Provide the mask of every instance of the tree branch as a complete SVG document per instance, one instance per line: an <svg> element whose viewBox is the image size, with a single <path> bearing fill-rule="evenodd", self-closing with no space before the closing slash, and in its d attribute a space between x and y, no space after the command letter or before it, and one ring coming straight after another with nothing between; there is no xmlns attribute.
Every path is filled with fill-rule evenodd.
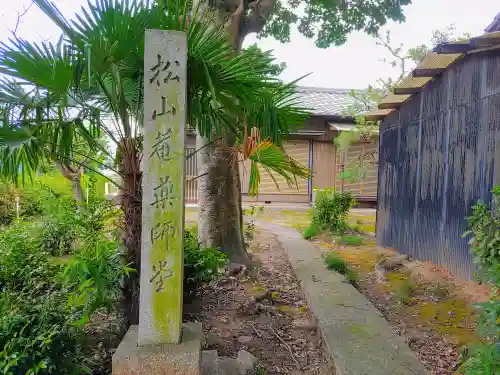
<svg viewBox="0 0 500 375"><path fill-rule="evenodd" d="M27 13L33 5L34 4L32 0L28 7L25 7L23 11L20 13L19 11L15 11L17 12L17 18L15 26L13 30L9 29L8 29L12 34L14 38L17 38L16 32L17 33L21 20L21 18L27 14Z"/></svg>
<svg viewBox="0 0 500 375"><path fill-rule="evenodd" d="M241 40L251 33L258 33L262 31L265 25L270 18L276 4L276 0L256 0L247 5L251 12L245 16L243 21L240 26L240 36Z"/></svg>
<svg viewBox="0 0 500 375"><path fill-rule="evenodd" d="M398 80L399 80L403 79L406 74L406 69L405 65L406 65L407 56L401 56L400 53L403 46L402 44L399 48L393 48L389 43L389 39L385 40L381 37L379 36L377 37L378 41L377 44L382 46L386 48L393 56L399 60L400 60L400 64L401 72Z"/></svg>

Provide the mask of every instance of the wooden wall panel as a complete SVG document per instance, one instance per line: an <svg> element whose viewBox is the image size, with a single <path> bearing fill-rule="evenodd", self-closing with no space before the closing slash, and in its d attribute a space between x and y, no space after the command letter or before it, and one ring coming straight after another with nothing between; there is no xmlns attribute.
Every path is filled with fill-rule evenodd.
<svg viewBox="0 0 500 375"><path fill-rule="evenodd" d="M313 142L313 180L312 184L313 188L335 188L336 160L336 148L334 143L332 141L328 142Z"/></svg>
<svg viewBox="0 0 500 375"><path fill-rule="evenodd" d="M335 186L338 191L348 191L352 193L357 197L370 198L376 198L377 194L377 184L378 172L377 165L365 156L372 154L379 147L377 142L371 143L358 143L350 145L344 153L344 157L340 151L336 154L336 163ZM344 170L349 170L349 168L357 168L360 164L361 159L365 174L364 178L354 180L345 179L343 180L340 178L342 169L342 163L344 163Z"/></svg>

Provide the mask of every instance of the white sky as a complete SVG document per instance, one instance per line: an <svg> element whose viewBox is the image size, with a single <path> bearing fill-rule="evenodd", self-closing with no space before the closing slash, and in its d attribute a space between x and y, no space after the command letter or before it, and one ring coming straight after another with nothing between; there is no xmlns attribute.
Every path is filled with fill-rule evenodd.
<svg viewBox="0 0 500 375"><path fill-rule="evenodd" d="M343 46L320 49L315 46L312 40L306 39L294 30L290 43L282 44L271 39L258 40L253 34L247 38L246 45L256 41L264 50L273 49L277 60L287 62L287 68L281 77L286 81L292 80L309 73L313 73L301 81L300 85L334 88L354 88L361 89L375 82L379 78L396 77L399 72L379 60L387 54L383 47L377 46L374 39L362 33L355 33L349 36L347 43ZM434 29L442 29L450 24L455 24L458 35L469 31L473 36L483 33L483 29L491 22L496 14L500 12L499 0L414 0L413 4L403 8L407 19L404 24L389 23L383 30L390 30L395 43L402 43L409 47L429 42ZM44 39L55 41L60 34L59 30L51 23L43 13L33 6L23 18L16 34L30 41L40 41ZM17 18L17 11L22 12L30 0L0 0L0 41L6 41L10 35L8 28L13 29ZM87 2L82 0L53 0L63 13L70 17L79 10L80 5Z"/></svg>

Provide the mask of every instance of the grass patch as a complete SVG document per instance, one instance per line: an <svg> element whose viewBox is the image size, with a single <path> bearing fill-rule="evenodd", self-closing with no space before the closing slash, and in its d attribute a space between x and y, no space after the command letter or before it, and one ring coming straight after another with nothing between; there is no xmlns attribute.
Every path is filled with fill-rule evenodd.
<svg viewBox="0 0 500 375"><path fill-rule="evenodd" d="M358 276L355 271L350 268L348 262L344 259L332 252L327 255L325 259L325 263L328 269L339 273L345 276L349 283L356 285L358 280Z"/></svg>
<svg viewBox="0 0 500 375"><path fill-rule="evenodd" d="M344 235L339 238L339 243L350 246L359 246L363 244L363 238L358 236L348 235Z"/></svg>
<svg viewBox="0 0 500 375"><path fill-rule="evenodd" d="M306 239L310 239L319 233L320 229L318 225L316 223L312 222L311 222L309 226L305 229L302 235L303 238Z"/></svg>
<svg viewBox="0 0 500 375"><path fill-rule="evenodd" d="M360 270L367 273L373 271L375 265L378 260L378 255L375 251L356 248L350 249L345 249L336 253L339 256L344 259L350 264L357 266Z"/></svg>
<svg viewBox="0 0 500 375"><path fill-rule="evenodd" d="M346 260L338 256L334 253L330 253L326 256L325 261L326 265L329 270L335 271L343 275L347 274L347 264Z"/></svg>
<svg viewBox="0 0 500 375"><path fill-rule="evenodd" d="M408 279L405 279L396 293L396 297L399 304L406 305L407 305L411 302L411 298L412 298L417 289L417 286L411 278L406 278Z"/></svg>
<svg viewBox="0 0 500 375"><path fill-rule="evenodd" d="M355 286L356 286L359 278L357 273L348 267L347 270L346 275L345 275L349 283Z"/></svg>

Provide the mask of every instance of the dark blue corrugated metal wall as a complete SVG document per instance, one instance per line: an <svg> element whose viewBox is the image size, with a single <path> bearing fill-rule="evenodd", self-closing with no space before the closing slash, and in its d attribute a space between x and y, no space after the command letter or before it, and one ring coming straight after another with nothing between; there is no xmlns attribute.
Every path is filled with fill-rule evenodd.
<svg viewBox="0 0 500 375"><path fill-rule="evenodd" d="M467 243L461 236L466 229L466 218L470 212L470 208L477 200L490 201L492 187L500 182L500 56L484 55L470 55L456 63L441 76L436 78L418 94L414 94L401 108L385 118L380 127L380 142L377 221L377 240L379 245L393 248L414 258L443 265L456 275L469 278L473 275L474 267Z"/></svg>

